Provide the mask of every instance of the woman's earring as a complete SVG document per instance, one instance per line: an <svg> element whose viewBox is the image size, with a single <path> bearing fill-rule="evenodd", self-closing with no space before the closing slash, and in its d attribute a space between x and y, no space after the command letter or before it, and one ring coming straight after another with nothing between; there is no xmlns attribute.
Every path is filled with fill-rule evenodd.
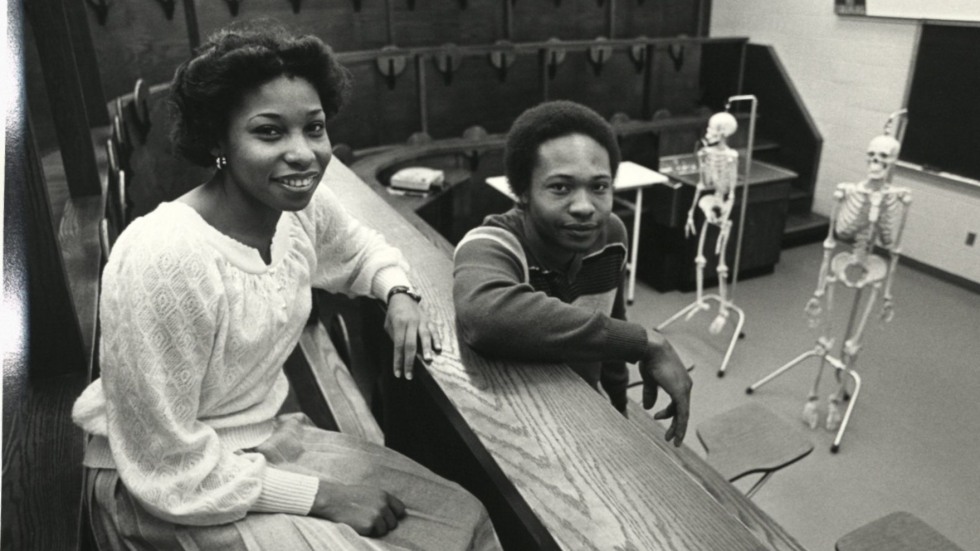
<svg viewBox="0 0 980 551"><path fill-rule="evenodd" d="M215 158L215 163L216 167L219 171L224 168L227 164L228 162L226 157L224 156L219 156Z"/></svg>

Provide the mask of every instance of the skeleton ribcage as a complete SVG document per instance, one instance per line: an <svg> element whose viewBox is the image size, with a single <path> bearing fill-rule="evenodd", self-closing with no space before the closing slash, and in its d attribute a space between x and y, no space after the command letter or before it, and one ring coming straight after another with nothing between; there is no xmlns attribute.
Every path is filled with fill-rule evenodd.
<svg viewBox="0 0 980 551"><path fill-rule="evenodd" d="M718 151L710 149L705 149L699 152L701 167L702 182L708 189L712 189L722 194L727 194L735 185L737 176L738 158L737 153L731 150Z"/></svg>
<svg viewBox="0 0 980 551"><path fill-rule="evenodd" d="M888 250L893 246L900 221L900 210L902 206L899 193L882 192L881 202L878 209L878 218L873 227L870 219L872 204L872 197L870 193L858 189L854 186L842 186L845 195L840 207L835 228L836 235L843 239L853 240L858 244L875 245L869 242L873 228L875 232L876 241Z"/></svg>

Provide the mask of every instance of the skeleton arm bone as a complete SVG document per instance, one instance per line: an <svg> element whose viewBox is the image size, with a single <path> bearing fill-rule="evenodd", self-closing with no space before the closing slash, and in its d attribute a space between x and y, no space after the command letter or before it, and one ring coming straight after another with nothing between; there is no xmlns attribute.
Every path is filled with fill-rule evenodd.
<svg viewBox="0 0 980 551"><path fill-rule="evenodd" d="M697 152L699 168L699 180L696 186L694 197L689 210L685 227L685 236L687 237L696 232L696 228L694 220L694 214L698 204L701 194L708 188L705 183L707 178L705 160L707 153L703 148Z"/></svg>
<svg viewBox="0 0 980 551"><path fill-rule="evenodd" d="M834 236L835 227L841 206L845 199L844 184L839 184L834 194L836 202L833 208L829 222L829 229L827 238L823 242L824 251L816 289L813 295L806 305L805 310L808 316L814 321L818 320L822 312L821 300L824 296L827 288L831 257L835 247L836 243Z"/></svg>
<svg viewBox="0 0 980 551"><path fill-rule="evenodd" d="M890 265L884 286L881 319L886 322L890 322L894 315L894 309L893 298L891 292L893 277L901 252L901 240L907 218L908 208L911 202L911 197L907 191L902 191L900 197L902 204L902 212L900 222L895 237L894 244L890 251Z"/></svg>

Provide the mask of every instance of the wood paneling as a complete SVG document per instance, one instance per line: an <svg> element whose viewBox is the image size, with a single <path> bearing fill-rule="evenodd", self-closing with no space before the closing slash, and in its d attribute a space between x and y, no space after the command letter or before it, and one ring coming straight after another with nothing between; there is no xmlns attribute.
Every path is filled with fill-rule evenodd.
<svg viewBox="0 0 980 551"><path fill-rule="evenodd" d="M465 58L448 84L443 74L437 71L434 61L430 60L426 63L426 92L429 133L435 138L460 137L465 129L476 124L482 126L490 133L505 133L519 113L543 100L544 95L541 85L537 54L523 53L516 56L514 63L507 70L505 81L501 81L496 68L491 65L487 55L469 56Z"/></svg>
<svg viewBox="0 0 980 551"><path fill-rule="evenodd" d="M504 26L504 1L450 0L388 0L391 7L392 36L393 43L403 47L414 46L433 46L447 43L464 44L488 44L506 37ZM408 8L411 1L414 5L414 9ZM466 5L465 9L461 8L461 3Z"/></svg>
<svg viewBox="0 0 980 551"><path fill-rule="evenodd" d="M284 0L244 0L240 2L238 16L233 16L226 2L215 0L195 0L202 41L215 31L233 22L246 21L267 17L278 21L296 33L316 35L337 51L346 51L378 48L389 43L388 39L385 4L384 0L361 0L360 10L355 10L354 0L307 1L301 2L299 13L294 13L291 2Z"/></svg>
<svg viewBox="0 0 980 551"><path fill-rule="evenodd" d="M346 64L353 76L354 86L350 101L328 125L328 131L333 144L345 143L356 150L381 144L404 143L411 134L422 129L421 113L419 108L418 77L411 57L407 57L405 70L394 79L394 87L389 87L388 79L378 71L373 59L366 61Z"/></svg>
<svg viewBox="0 0 980 551"><path fill-rule="evenodd" d="M191 55L185 16L182 4L177 2L173 18L168 20L160 4L155 1L109 1L109 9L105 25L100 25L93 11L88 9L88 22L106 97L113 98L131 92L137 78L143 78L152 85L170 81L177 66Z"/></svg>
<svg viewBox="0 0 980 551"><path fill-rule="evenodd" d="M615 15L615 37L620 38L640 36L657 37L698 36L699 0L617 0Z"/></svg>
<svg viewBox="0 0 980 551"><path fill-rule="evenodd" d="M624 113L632 118L643 118L644 91L644 73L638 71L626 48L612 49L612 54L605 57L605 61L598 73L589 59L587 51L571 51L567 53L563 62L558 66L553 79L548 83L548 100L564 99L574 101L590 107L608 120L614 113Z"/></svg>
<svg viewBox="0 0 980 551"><path fill-rule="evenodd" d="M513 22L510 40L517 42L540 41L556 38L563 40L583 39L590 40L600 36L609 37L609 2L600 5L596 0L520 0L512 4Z"/></svg>

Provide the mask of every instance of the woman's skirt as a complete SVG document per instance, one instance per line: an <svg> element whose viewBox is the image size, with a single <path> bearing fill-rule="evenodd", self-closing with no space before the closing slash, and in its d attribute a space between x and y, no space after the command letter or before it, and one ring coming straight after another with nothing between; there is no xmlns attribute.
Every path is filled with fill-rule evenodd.
<svg viewBox="0 0 980 551"><path fill-rule="evenodd" d="M157 549L210 550L431 550L436 551L501 549L485 509L474 497L457 484L441 478L422 466L390 449L339 433L317 429L303 414L289 414L278 417L274 435L254 450L264 455L270 465L283 469L327 478L340 483L368 485L386 490L406 504L407 513L394 530L377 539L360 536L349 526L309 516L251 513L237 522L212 526L177 525L153 516L130 495L114 469L89 469L87 477L90 511L94 535L102 551Z"/></svg>

